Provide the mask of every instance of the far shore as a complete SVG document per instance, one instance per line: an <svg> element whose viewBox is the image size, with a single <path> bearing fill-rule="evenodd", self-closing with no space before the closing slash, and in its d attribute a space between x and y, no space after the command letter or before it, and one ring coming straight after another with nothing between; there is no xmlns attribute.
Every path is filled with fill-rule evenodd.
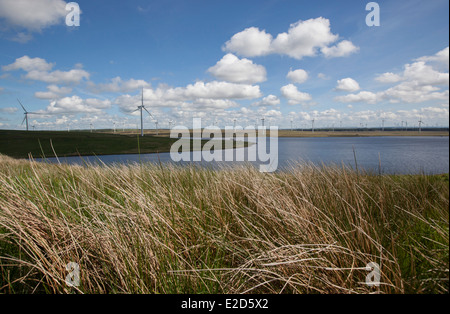
<svg viewBox="0 0 450 314"><path fill-rule="evenodd" d="M384 131L378 130L318 130L313 132L309 130L300 131L296 130L278 130L278 137L303 137L301 138L310 137L374 137L397 136L432 136L449 137L449 131L435 130L424 130L420 132L417 130L406 131L394 130L386 130ZM145 130L145 134L162 137L170 137L170 130L166 129L160 130ZM119 134L135 134L137 130L126 130L124 131L116 132ZM270 136L270 131L268 130L266 135ZM111 132L107 130L102 131L103 132ZM192 130L190 130L191 134Z"/></svg>

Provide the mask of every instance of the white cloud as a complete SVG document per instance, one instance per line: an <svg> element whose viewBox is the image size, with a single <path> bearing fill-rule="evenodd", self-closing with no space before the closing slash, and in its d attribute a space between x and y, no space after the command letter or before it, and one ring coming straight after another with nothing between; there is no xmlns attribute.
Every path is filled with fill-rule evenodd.
<svg viewBox="0 0 450 314"><path fill-rule="evenodd" d="M66 2L61 0L0 0L0 18L5 20L8 25L15 27L21 27L31 31L40 31L44 28L54 25L62 23L67 13L66 9Z"/></svg>
<svg viewBox="0 0 450 314"><path fill-rule="evenodd" d="M155 89L151 88L144 89L144 101L146 106L153 107L177 107L182 106L185 108L194 108L196 104L200 108L220 109L238 106L238 104L231 100L238 99L254 99L262 96L259 86L244 84L240 84L218 81L207 82L209 83L197 82L194 84L190 84L185 87L179 87L173 88L162 85ZM139 94L134 96L126 95L119 96L115 101L124 112L130 112L136 109L137 105L141 103L141 95Z"/></svg>
<svg viewBox="0 0 450 314"><path fill-rule="evenodd" d="M31 71L27 73L25 77L29 79L54 84L58 83L63 84L76 84L80 83L84 79L89 79L90 75L87 71L79 69L73 69L68 71L62 71L58 70L51 72L35 71Z"/></svg>
<svg viewBox="0 0 450 314"><path fill-rule="evenodd" d="M244 84L238 84L215 81L206 83L202 82L197 82L194 84L190 84L185 87L180 87L167 91L167 96L172 94L175 98L192 99L204 98L217 99L250 99L262 97L259 86Z"/></svg>
<svg viewBox="0 0 450 314"><path fill-rule="evenodd" d="M43 113L53 114L62 113L74 113L72 114L81 113L101 113L103 109L107 109L111 107L111 101L107 100L91 99L83 99L78 96L73 96L71 97L67 97L57 100L52 101Z"/></svg>
<svg viewBox="0 0 450 314"><path fill-rule="evenodd" d="M401 101L408 103L418 103L427 101L438 100L444 100L448 99L449 95L449 90L439 92L439 88L429 85L421 85L416 82L404 82L400 84L388 89L382 93L385 98L390 99L391 103L396 103Z"/></svg>
<svg viewBox="0 0 450 314"><path fill-rule="evenodd" d="M78 84L84 79L89 79L90 75L87 71L81 69L82 65L77 63L76 68L68 71L62 71L58 70L49 72L54 66L54 64L50 63L43 59L39 58L31 58L27 56L23 56L23 57L16 59L14 63L1 67L5 71L11 71L22 70L26 72L25 78L33 80L40 81L52 84Z"/></svg>
<svg viewBox="0 0 450 314"><path fill-rule="evenodd" d="M406 64L403 76L405 80L413 81L421 85L444 85L449 86L449 73L442 73L435 70L430 66L426 65L424 61L419 61L412 64Z"/></svg>
<svg viewBox="0 0 450 314"><path fill-rule="evenodd" d="M370 104L374 104L378 102L379 100L379 96L377 96L377 94L371 92L365 91L363 91L357 94L350 94L348 95L335 97L335 100L339 102L346 103L351 103L364 102Z"/></svg>
<svg viewBox="0 0 450 314"><path fill-rule="evenodd" d="M246 83L250 84L262 82L266 81L266 69L261 65L254 64L251 60L247 59L240 59L233 54L229 53L222 58L216 65L207 70L215 77L221 80L234 83Z"/></svg>
<svg viewBox="0 0 450 314"><path fill-rule="evenodd" d="M301 84L307 81L308 79L308 74L305 70L301 69L297 69L299 70L289 71L289 74L288 72L287 77L290 81L294 83Z"/></svg>
<svg viewBox="0 0 450 314"><path fill-rule="evenodd" d="M88 82L88 86L90 90L96 93L109 92L118 93L118 92L122 93L131 92L143 88L149 88L150 84L143 80L130 79L124 82L119 76L111 79L111 83L105 84L97 84L97 85L92 82Z"/></svg>
<svg viewBox="0 0 450 314"><path fill-rule="evenodd" d="M263 30L262 32L258 28L253 27L245 29L245 30L234 35L229 41L225 43L223 50L237 53L240 55L248 57L261 56L271 53L271 49L272 35L268 34Z"/></svg>
<svg viewBox="0 0 450 314"><path fill-rule="evenodd" d="M44 92L37 92L35 93L35 97L42 99L56 99L60 98L64 95L68 94L72 92L72 88L66 87L59 87L56 85L50 85L48 86L47 87L48 91Z"/></svg>
<svg viewBox="0 0 450 314"><path fill-rule="evenodd" d="M292 57L299 60L307 56L312 57L317 55L320 50L326 57L341 57L350 55L358 50L350 41L346 40L340 42L337 46L329 47L330 45L338 40L339 36L331 32L329 20L321 17L315 19L311 19L304 21L299 21L290 25L289 31L278 34L275 39L269 34L254 27L248 28L241 32L234 35L225 45L223 49L240 55L249 57L262 56L275 53Z"/></svg>
<svg viewBox="0 0 450 314"><path fill-rule="evenodd" d="M442 64L446 67L447 71L449 68L449 47L446 47L446 48L440 51L433 56L425 56L417 59L417 61L430 62L436 62Z"/></svg>
<svg viewBox="0 0 450 314"><path fill-rule="evenodd" d="M337 81L338 84L336 88L334 88L338 91L342 91L353 92L360 90L360 87L358 83L354 79L350 78L346 78Z"/></svg>
<svg viewBox="0 0 450 314"><path fill-rule="evenodd" d="M432 56L426 56L416 59L415 62L405 65L402 73L397 73L387 72L376 77L375 80L382 83L398 84L376 94L371 92L365 91L358 94L353 94L337 97L334 100L346 103L359 102L365 102L371 104L384 100L394 103L419 103L423 102L447 100L449 96L448 85L449 87L449 73L441 72L433 67L433 63L448 65L448 60L444 60L448 55L448 47Z"/></svg>
<svg viewBox="0 0 450 314"><path fill-rule="evenodd" d="M40 58L30 58L30 57L26 55L22 57L17 59L16 59L14 63L2 67L3 72L4 71L9 71L22 70L27 72L34 71L49 71L53 68L54 64L49 63L45 60Z"/></svg>
<svg viewBox="0 0 450 314"><path fill-rule="evenodd" d="M326 58L341 57L346 57L354 53L359 51L359 48L357 47L351 42L347 40L343 40L335 46L329 47L324 47L320 50L324 55Z"/></svg>
<svg viewBox="0 0 450 314"><path fill-rule="evenodd" d="M383 83L394 83L398 82L402 80L402 78L400 75L389 72L387 72L375 78L376 81Z"/></svg>
<svg viewBox="0 0 450 314"><path fill-rule="evenodd" d="M330 26L330 20L321 17L316 19L311 19L304 21L300 21L291 25L287 33L282 33L277 36L272 43L274 50L278 53L287 55L296 59L301 59L306 56L315 56L317 53L317 49L325 47L337 40L338 36L331 33Z"/></svg>
<svg viewBox="0 0 450 314"><path fill-rule="evenodd" d="M288 99L288 104L291 105L295 105L306 102L312 99L311 95L306 93L300 92L295 85L291 84L284 86L281 89L281 93L284 97Z"/></svg>
<svg viewBox="0 0 450 314"><path fill-rule="evenodd" d="M273 95L268 95L268 96L263 98L262 100L252 104L252 106L276 106L280 104L280 100L277 96Z"/></svg>

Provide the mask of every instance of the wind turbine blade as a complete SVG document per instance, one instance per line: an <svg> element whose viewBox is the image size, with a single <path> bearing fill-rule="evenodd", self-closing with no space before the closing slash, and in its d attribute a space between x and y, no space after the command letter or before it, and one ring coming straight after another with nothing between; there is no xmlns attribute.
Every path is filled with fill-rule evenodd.
<svg viewBox="0 0 450 314"><path fill-rule="evenodd" d="M19 99L17 99L19 103L23 109L26 114L27 111L22 104Z"/></svg>
<svg viewBox="0 0 450 314"><path fill-rule="evenodd" d="M151 117L155 119L153 115L144 107L143 108Z"/></svg>
<svg viewBox="0 0 450 314"><path fill-rule="evenodd" d="M22 120L21 127L23 125L26 119L26 117L24 117L23 122Z"/></svg>

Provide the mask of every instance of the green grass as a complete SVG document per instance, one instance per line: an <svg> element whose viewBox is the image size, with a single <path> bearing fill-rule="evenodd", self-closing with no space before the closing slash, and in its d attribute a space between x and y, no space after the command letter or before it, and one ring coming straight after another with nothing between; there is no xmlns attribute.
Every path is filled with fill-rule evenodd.
<svg viewBox="0 0 450 314"><path fill-rule="evenodd" d="M172 145L177 139L147 135L139 138L137 134L120 135L122 134L97 133L83 132L55 132L35 131L31 132L19 131L0 130L0 153L15 158L28 158L30 154L35 158L44 157L55 157L55 152L58 157L74 156L124 154L140 154L169 152ZM234 143L234 147L240 144ZM207 141L202 141L203 144Z"/></svg>
<svg viewBox="0 0 450 314"><path fill-rule="evenodd" d="M160 166L151 164L127 166L84 166L54 165L17 160L0 156L0 293L303 293L449 293L449 175L380 176L358 173L349 169L298 164L288 171L271 174L260 173L251 166L227 168L217 171L193 167ZM369 287L363 283L368 272L363 268L370 262L381 264L381 287ZM81 268L81 285L75 289L64 284L67 273L65 267L68 262L77 262Z"/></svg>

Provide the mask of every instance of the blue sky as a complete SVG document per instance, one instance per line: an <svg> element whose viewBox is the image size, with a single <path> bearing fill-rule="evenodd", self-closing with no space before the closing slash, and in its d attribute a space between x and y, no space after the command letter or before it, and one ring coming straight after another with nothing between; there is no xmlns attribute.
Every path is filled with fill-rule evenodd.
<svg viewBox="0 0 450 314"><path fill-rule="evenodd" d="M205 124L232 125L234 118L243 126L255 124L255 120L264 117L269 124L288 129L291 119L295 127L307 127L314 118L318 127L339 126L380 126L384 118L386 126L396 126L406 122L413 127L421 119L429 126L449 126L448 75L449 2L445 0L415 1L377 1L380 8L380 27L366 26L366 1L291 1L209 0L119 1L113 0L77 1L81 11L80 26L66 26L66 0L0 0L0 129L22 129L23 114L16 97L31 111L41 115L30 115L30 123L39 129L90 128L112 128L113 124L128 128L137 126L139 116L132 112L139 104L143 86L145 105L155 117L146 116L146 128L154 128L155 118L163 128L171 121L176 124L190 126L194 116L203 118Z"/></svg>

